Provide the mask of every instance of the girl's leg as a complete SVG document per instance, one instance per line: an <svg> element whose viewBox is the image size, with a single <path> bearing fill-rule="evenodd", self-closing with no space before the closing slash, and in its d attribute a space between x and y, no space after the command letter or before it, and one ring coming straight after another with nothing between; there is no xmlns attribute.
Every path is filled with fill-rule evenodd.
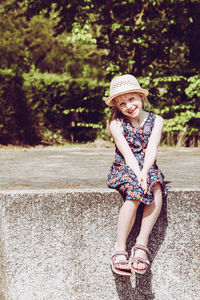
<svg viewBox="0 0 200 300"><path fill-rule="evenodd" d="M125 251L126 249L126 244L128 236L130 232L135 221L136 214L137 210L138 207L141 202L138 200L126 200L120 210L119 217L118 216L117 235L117 239L114 247L115 251ZM116 262L124 259L125 257L122 255L120 255L116 257Z"/></svg>
<svg viewBox="0 0 200 300"><path fill-rule="evenodd" d="M135 221L136 214L137 210L138 207L141 202L138 200L126 200L120 210L119 217L118 216L117 235L117 239L115 245L115 249L120 251L121 249L122 251L126 250L126 244L128 236L132 228Z"/></svg>
<svg viewBox="0 0 200 300"><path fill-rule="evenodd" d="M160 184L156 184L154 188L154 202L150 205L145 205L143 213L142 221L141 225L140 232L135 243L147 246L149 237L154 225L156 222L161 210L162 204L162 193L161 189ZM140 257L145 259L147 258L147 254L143 250L137 249L135 252L135 257ZM134 267L140 269L144 269L145 265L141 263L134 263Z"/></svg>

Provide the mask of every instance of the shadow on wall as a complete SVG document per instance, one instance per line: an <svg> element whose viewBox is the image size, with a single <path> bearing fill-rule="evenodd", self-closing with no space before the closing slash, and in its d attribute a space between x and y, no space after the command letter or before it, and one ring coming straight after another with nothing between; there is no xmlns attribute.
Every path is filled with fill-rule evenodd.
<svg viewBox="0 0 200 300"><path fill-rule="evenodd" d="M152 291L152 275L150 267L144 275L135 274L135 288L132 287L132 283L130 277L120 276L113 273L114 278L119 299L122 300L149 300L156 299ZM167 215L167 202L164 198L162 209L157 221L151 233L148 246L150 251L150 255L149 257L150 263L152 263L157 254L160 247L164 240L166 229L168 224ZM140 224L141 224L142 214L144 206L140 205L137 212L136 221L130 234L127 243L127 249L130 254L132 248L135 243L137 235L139 234Z"/></svg>

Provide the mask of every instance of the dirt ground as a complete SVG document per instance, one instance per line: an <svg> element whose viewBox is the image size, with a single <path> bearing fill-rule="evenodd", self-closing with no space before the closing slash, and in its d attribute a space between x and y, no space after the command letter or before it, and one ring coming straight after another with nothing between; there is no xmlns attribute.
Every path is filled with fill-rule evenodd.
<svg viewBox="0 0 200 300"><path fill-rule="evenodd" d="M0 161L1 165L0 178L0 190L6 190L33 189L55 189L78 188L106 188L107 175L114 158L114 146L112 142L96 141L97 142L81 145L47 146L28 147L0 146ZM170 181L171 188L186 188L188 189L199 188L200 184L200 148L182 148L160 147L158 151L157 163L164 174L166 181Z"/></svg>

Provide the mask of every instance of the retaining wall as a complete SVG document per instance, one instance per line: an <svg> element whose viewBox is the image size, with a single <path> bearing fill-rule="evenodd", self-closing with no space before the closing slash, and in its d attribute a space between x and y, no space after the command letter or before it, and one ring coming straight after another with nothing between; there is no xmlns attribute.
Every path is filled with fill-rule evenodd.
<svg viewBox="0 0 200 300"><path fill-rule="evenodd" d="M131 299L144 300L192 300L197 299L200 293L199 286L199 252L200 246L199 223L199 206L200 190L170 190L167 200L163 204L162 211L151 235L149 244L151 268L144 276L137 275L130 278L121 277L113 274L109 265L110 256L115 239L117 218L120 207L123 201L118 193L109 189L103 190L94 190L68 190L24 191L0 192L1 240L0 280L1 285L0 300L7 300L127 300ZM142 206L138 212L137 221L128 240L128 251L134 245L139 226L142 210Z"/></svg>

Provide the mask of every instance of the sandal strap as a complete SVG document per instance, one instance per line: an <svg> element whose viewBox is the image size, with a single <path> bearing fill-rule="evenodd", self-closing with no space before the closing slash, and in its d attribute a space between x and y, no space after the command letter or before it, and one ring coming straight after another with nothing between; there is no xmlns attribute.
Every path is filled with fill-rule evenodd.
<svg viewBox="0 0 200 300"><path fill-rule="evenodd" d="M126 251L115 251L111 257L112 258L113 258L120 255L125 255L127 259L128 255L128 252Z"/></svg>
<svg viewBox="0 0 200 300"><path fill-rule="evenodd" d="M128 258L127 260L128 256L128 252L126 251L115 251L111 257L111 259L113 263L113 264L118 265L120 264L121 265L125 264L124 265L128 264ZM115 257L119 256L122 255L126 256L126 259L117 261L116 263L115 261Z"/></svg>
<svg viewBox="0 0 200 300"><path fill-rule="evenodd" d="M134 262L139 263L143 263L149 266L150 264L149 260L148 259L144 259L140 257L136 257L132 260L132 264Z"/></svg>
<svg viewBox="0 0 200 300"><path fill-rule="evenodd" d="M149 254L150 254L150 253L149 249L145 246L140 244L135 244L134 248L133 246L134 251L138 249L142 250Z"/></svg>
<svg viewBox="0 0 200 300"><path fill-rule="evenodd" d="M128 261L124 261L120 260L121 261L113 262L113 263L115 266L122 265L126 266L130 263Z"/></svg>

